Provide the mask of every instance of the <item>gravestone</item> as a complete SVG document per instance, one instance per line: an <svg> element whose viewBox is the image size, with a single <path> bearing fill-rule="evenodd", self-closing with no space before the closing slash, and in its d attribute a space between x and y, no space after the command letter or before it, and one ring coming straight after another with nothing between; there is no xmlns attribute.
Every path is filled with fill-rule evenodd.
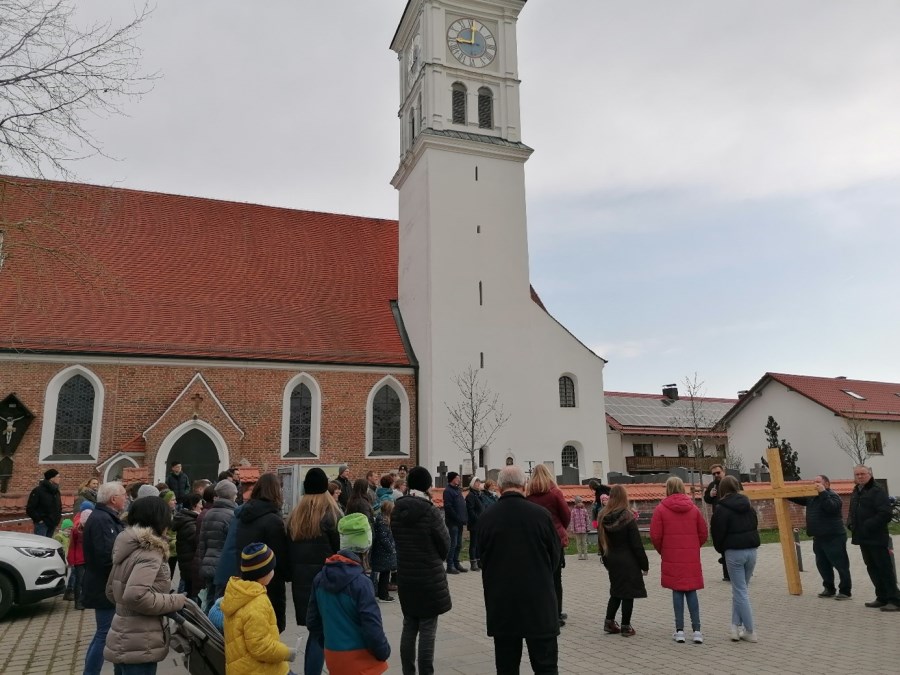
<svg viewBox="0 0 900 675"><path fill-rule="evenodd" d="M608 478L608 482L610 485L619 484L632 484L636 482L635 477L627 474L614 474L611 471Z"/></svg>
<svg viewBox="0 0 900 675"><path fill-rule="evenodd" d="M579 485L579 472L578 467L566 466L562 468L562 474L556 477L558 485Z"/></svg>
<svg viewBox="0 0 900 675"><path fill-rule="evenodd" d="M686 483L690 483L690 475L691 471L684 467L675 467L670 470L670 475L679 477L682 481Z"/></svg>
<svg viewBox="0 0 900 675"><path fill-rule="evenodd" d="M437 476L435 479L435 487L439 487L443 488L447 485L446 476L449 468L442 459L437 468Z"/></svg>

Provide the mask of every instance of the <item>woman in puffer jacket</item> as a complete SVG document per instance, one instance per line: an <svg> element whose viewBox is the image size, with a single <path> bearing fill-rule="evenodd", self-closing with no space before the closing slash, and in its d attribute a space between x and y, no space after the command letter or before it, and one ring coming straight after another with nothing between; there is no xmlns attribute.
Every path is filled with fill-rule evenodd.
<svg viewBox="0 0 900 675"><path fill-rule="evenodd" d="M116 665L116 673L128 674L153 675L157 670L157 663L167 656L169 649L164 616L181 609L187 600L184 595L170 593L168 528L173 517L167 504L157 497L144 497L133 501L129 513L130 526L117 536L113 550L113 565L106 588L106 595L116 606L116 612L111 624L104 651L104 659Z"/></svg>
<svg viewBox="0 0 900 675"><path fill-rule="evenodd" d="M684 629L684 606L686 601L688 606L693 634L692 641L697 644L702 643L699 602L697 590L704 588L704 582L699 548L707 541L708 531L705 520L693 501L686 493L685 486L681 478L674 476L666 481L666 497L654 511L650 526L650 537L654 547L662 557L661 586L672 590L675 621L673 640L683 644L686 640Z"/></svg>

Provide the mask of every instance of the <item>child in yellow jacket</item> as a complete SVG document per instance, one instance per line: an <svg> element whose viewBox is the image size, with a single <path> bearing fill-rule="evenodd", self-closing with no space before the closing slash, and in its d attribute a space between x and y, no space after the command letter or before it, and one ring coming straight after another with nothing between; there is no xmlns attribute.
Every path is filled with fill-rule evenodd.
<svg viewBox="0 0 900 675"><path fill-rule="evenodd" d="M288 663L295 660L299 646L292 649L281 643L274 610L266 592L266 586L273 579L275 568L275 554L263 543L252 543L243 549L241 556L241 578L233 577L229 580L221 606L224 616L226 667L227 675L290 675Z"/></svg>

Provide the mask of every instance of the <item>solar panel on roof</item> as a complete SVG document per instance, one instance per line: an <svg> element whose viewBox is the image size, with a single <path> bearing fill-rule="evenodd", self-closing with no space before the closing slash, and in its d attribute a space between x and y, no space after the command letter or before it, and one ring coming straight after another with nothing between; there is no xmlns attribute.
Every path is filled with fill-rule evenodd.
<svg viewBox="0 0 900 675"><path fill-rule="evenodd" d="M675 401L647 398L606 397L605 402L607 413L623 426L650 427L670 427L687 426L683 423L692 417L690 399L682 399ZM733 405L728 402L719 402L703 401L697 403L702 420L711 426L721 418Z"/></svg>

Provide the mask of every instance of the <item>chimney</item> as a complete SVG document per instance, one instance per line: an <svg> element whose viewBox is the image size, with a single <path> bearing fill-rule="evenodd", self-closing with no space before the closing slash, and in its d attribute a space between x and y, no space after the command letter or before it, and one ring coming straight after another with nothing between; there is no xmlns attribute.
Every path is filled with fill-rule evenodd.
<svg viewBox="0 0 900 675"><path fill-rule="evenodd" d="M663 386L662 393L667 399L671 401L675 401L679 399L678 389L676 384L668 384Z"/></svg>
<svg viewBox="0 0 900 675"><path fill-rule="evenodd" d="M741 390L737 392L738 399L739 398L740 399L746 396L749 392L749 390Z"/></svg>

